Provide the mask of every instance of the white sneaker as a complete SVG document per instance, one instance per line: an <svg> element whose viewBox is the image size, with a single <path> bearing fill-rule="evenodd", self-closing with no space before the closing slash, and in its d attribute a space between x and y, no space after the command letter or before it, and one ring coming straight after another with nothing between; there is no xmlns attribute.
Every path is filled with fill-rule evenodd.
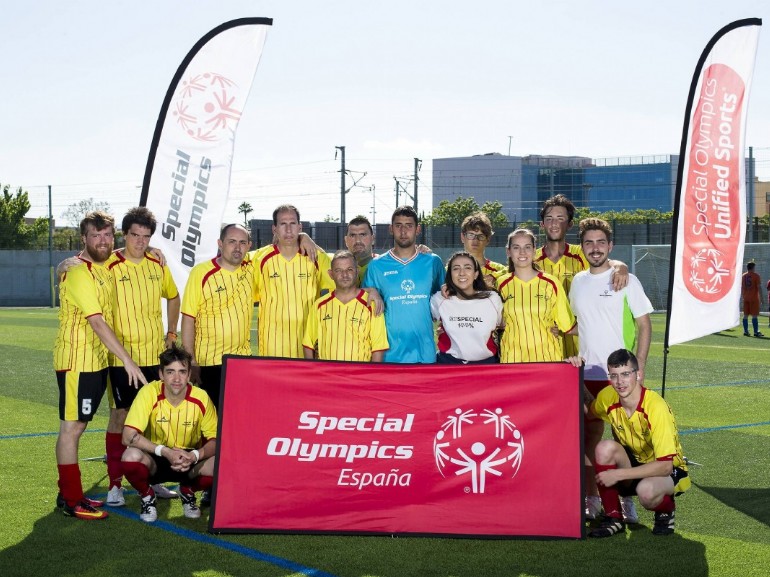
<svg viewBox="0 0 770 577"><path fill-rule="evenodd" d="M166 499L173 499L179 496L177 492L168 489L165 485L161 484L156 484L151 486L157 498Z"/></svg>
<svg viewBox="0 0 770 577"><path fill-rule="evenodd" d="M106 498L105 504L109 507L120 507L125 506L124 490L123 487L113 486L109 491Z"/></svg>
<svg viewBox="0 0 770 577"><path fill-rule="evenodd" d="M200 518L201 514L200 510L196 504L196 498L194 493L187 494L181 491L180 490L179 495L183 505L183 509L185 517L190 518Z"/></svg>
<svg viewBox="0 0 770 577"><path fill-rule="evenodd" d="M621 505L624 522L627 524L637 524L639 520L635 505L632 497L629 496L621 498Z"/></svg>
<svg viewBox="0 0 770 577"><path fill-rule="evenodd" d="M602 509L602 505L600 497L595 495L591 495L586 497L585 502L585 514L586 520L594 520L601 517Z"/></svg>
<svg viewBox="0 0 770 577"><path fill-rule="evenodd" d="M150 523L157 520L157 512L155 495L151 494L141 499L141 508L139 517L142 521Z"/></svg>

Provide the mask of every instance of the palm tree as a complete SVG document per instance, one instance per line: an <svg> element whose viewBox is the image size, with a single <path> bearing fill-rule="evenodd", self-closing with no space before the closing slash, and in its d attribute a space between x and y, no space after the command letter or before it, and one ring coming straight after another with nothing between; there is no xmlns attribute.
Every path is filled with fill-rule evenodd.
<svg viewBox="0 0 770 577"><path fill-rule="evenodd" d="M244 227L248 228L248 214L253 211L252 206L247 202L243 202L238 208L238 212L244 214Z"/></svg>

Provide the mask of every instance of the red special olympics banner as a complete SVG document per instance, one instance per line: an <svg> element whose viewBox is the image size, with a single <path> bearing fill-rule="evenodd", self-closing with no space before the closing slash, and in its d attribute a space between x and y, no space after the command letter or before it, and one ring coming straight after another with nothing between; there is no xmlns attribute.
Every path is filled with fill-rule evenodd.
<svg viewBox="0 0 770 577"><path fill-rule="evenodd" d="M583 537L582 474L582 400L579 370L566 363L457 366L376 364L234 357L226 357L219 428L217 469L209 531L217 532L284 532L561 537Z"/></svg>

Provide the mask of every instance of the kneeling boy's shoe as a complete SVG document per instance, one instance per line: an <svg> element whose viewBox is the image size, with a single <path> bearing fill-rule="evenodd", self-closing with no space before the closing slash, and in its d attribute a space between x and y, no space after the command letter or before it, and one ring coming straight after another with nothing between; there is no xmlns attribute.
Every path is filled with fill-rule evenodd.
<svg viewBox="0 0 770 577"><path fill-rule="evenodd" d="M655 535L669 535L674 533L675 525L675 511L671 511L670 513L655 512L655 517L654 526L652 532Z"/></svg>
<svg viewBox="0 0 770 577"><path fill-rule="evenodd" d="M625 525L622 519L608 516L604 516L599 526L589 532L588 536L592 538L600 538L609 537L621 532L625 533Z"/></svg>

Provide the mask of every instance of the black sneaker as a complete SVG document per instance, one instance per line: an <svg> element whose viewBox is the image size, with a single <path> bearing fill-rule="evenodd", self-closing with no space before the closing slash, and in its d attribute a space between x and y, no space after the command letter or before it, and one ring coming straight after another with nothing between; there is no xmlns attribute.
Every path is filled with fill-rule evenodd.
<svg viewBox="0 0 770 577"><path fill-rule="evenodd" d="M592 538L600 538L609 537L621 532L625 533L625 523L619 518L604 516L599 526L589 532L588 536Z"/></svg>
<svg viewBox="0 0 770 577"><path fill-rule="evenodd" d="M675 523L675 511L671 511L670 513L655 512L655 517L654 526L652 532L655 535L670 535L674 533Z"/></svg>

